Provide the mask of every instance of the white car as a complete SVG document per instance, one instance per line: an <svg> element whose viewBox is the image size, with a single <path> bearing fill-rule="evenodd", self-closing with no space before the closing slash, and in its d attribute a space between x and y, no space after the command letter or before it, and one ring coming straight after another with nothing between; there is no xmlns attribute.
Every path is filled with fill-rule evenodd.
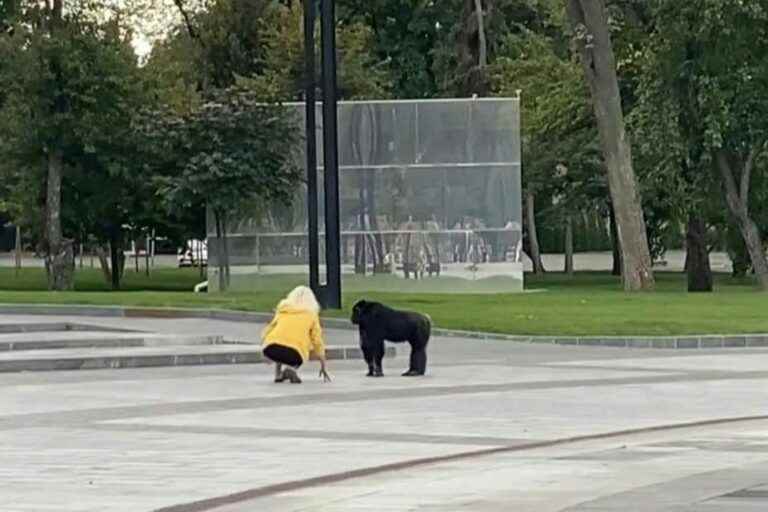
<svg viewBox="0 0 768 512"><path fill-rule="evenodd" d="M207 266L207 245L205 241L202 241L193 239L187 241L185 247L178 252L178 268L198 266L200 265Z"/></svg>

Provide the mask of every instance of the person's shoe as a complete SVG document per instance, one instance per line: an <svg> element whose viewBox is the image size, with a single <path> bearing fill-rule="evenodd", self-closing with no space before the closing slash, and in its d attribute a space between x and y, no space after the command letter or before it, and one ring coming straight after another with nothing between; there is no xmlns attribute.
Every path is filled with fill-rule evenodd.
<svg viewBox="0 0 768 512"><path fill-rule="evenodd" d="M286 378L284 370L280 375L275 378L274 381L276 383L281 383L285 381L286 379Z"/></svg>
<svg viewBox="0 0 768 512"><path fill-rule="evenodd" d="M282 378L287 379L293 384L297 384L302 383L302 381L296 372L296 371L290 368L288 368L283 371Z"/></svg>

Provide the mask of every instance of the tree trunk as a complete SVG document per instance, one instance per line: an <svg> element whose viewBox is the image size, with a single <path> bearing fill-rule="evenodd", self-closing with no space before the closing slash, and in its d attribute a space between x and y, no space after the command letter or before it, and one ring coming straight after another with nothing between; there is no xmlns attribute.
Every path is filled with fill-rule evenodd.
<svg viewBox="0 0 768 512"><path fill-rule="evenodd" d="M107 256L108 250L101 246L96 247L96 254L97 254L101 269L107 284L111 284L112 280L110 266L109 261Z"/></svg>
<svg viewBox="0 0 768 512"><path fill-rule="evenodd" d="M485 29L485 25L482 4L482 0L474 0L475 8L475 13L477 18L478 30L478 67L483 70L487 65L487 41Z"/></svg>
<svg viewBox="0 0 768 512"><path fill-rule="evenodd" d="M137 238L133 240L134 247L134 251L135 269L135 273L137 273L138 274L140 270L139 265L139 258L138 254L139 248L138 238Z"/></svg>
<svg viewBox="0 0 768 512"><path fill-rule="evenodd" d="M110 241L109 245L110 249L111 275L111 284L112 290L119 290L121 281L123 264L124 262L124 255L122 251L121 240L121 230L117 227L113 227L110 231Z"/></svg>
<svg viewBox="0 0 768 512"><path fill-rule="evenodd" d="M217 252L216 256L218 269L219 291L226 291L225 272L224 268L223 245L223 239L222 220L218 211L214 211L216 230Z"/></svg>
<svg viewBox="0 0 768 512"><path fill-rule="evenodd" d="M573 229L573 223L572 218L569 214L566 218L565 227L565 253L564 272L569 275L574 274L574 262Z"/></svg>
<svg viewBox="0 0 768 512"><path fill-rule="evenodd" d="M72 290L74 286L74 275L75 261L72 241L64 239L62 231L61 210L63 159L63 154L58 148L52 148L48 156L46 195L46 238L47 252L45 261L48 280L48 289L53 290Z"/></svg>
<svg viewBox="0 0 768 512"><path fill-rule="evenodd" d="M644 218L631 156L631 150L626 134L616 71L616 64L603 0L568 0L568 15L575 34L575 40L590 89L603 153L607 168L610 193L615 210L618 237L622 254L623 268L622 276L625 290L629 291L650 290L654 288L654 278Z"/></svg>
<svg viewBox="0 0 768 512"><path fill-rule="evenodd" d="M54 140L48 150L46 187L45 220L46 242L47 249L45 262L48 280L48 286L50 290L72 290L74 286L74 271L75 265L73 244L71 240L64 239L62 229L61 211L63 160L63 152L58 145L59 141ZM51 36L55 35L62 21L63 5L63 0L54 0L50 6L50 20L49 29ZM54 115L59 115L65 113L67 109L66 100L59 94L54 99L52 110ZM57 59L52 59L49 63L50 70L55 80L61 80L61 66Z"/></svg>
<svg viewBox="0 0 768 512"><path fill-rule="evenodd" d="M757 277L760 287L764 291L768 291L768 260L764 251L758 227L749 214L749 196L751 172L758 154L755 147L745 159L729 154L724 150L719 150L716 155L717 163L725 187L727 204L736 221L750 256L752 267ZM734 176L735 170L740 171L741 177L738 188Z"/></svg>
<svg viewBox="0 0 768 512"><path fill-rule="evenodd" d="M150 275L150 253L152 246L152 240L148 235L145 239L145 274L148 278ZM200 266L202 269L202 262L200 262Z"/></svg>
<svg viewBox="0 0 768 512"><path fill-rule="evenodd" d="M613 258L612 275L617 276L622 276L622 256L616 223L616 219L612 204L610 205L609 214L609 218L611 237Z"/></svg>
<svg viewBox="0 0 768 512"><path fill-rule="evenodd" d="M528 229L530 251L529 255L532 261L534 274L543 274L545 271L541 257L537 234L535 218L535 198L533 193L528 192L526 195L526 218Z"/></svg>
<svg viewBox="0 0 768 512"><path fill-rule="evenodd" d="M227 291L230 283L230 274L229 253L227 239L227 232L226 225L227 221L225 212L214 210L215 221L216 225L217 245L217 260L219 272L219 288L221 292Z"/></svg>
<svg viewBox="0 0 768 512"><path fill-rule="evenodd" d="M227 216L225 213L222 217L223 248L225 277L226 289L228 290L231 284L231 267L229 254L228 239L228 232L227 227L228 221Z"/></svg>
<svg viewBox="0 0 768 512"><path fill-rule="evenodd" d="M750 270L751 264L747 248L740 230L736 224L735 220L731 217L730 222L726 229L726 240L727 252L732 264L732 277L737 278L744 278Z"/></svg>
<svg viewBox="0 0 768 512"><path fill-rule="evenodd" d="M364 231L374 231L370 244L371 248L372 262L375 268L383 263L384 255L384 242L381 234L377 233L379 229L378 222L376 198L376 170L370 170L368 171L363 171L364 175L364 189L365 211L367 215L367 226L364 216Z"/></svg>
<svg viewBox="0 0 768 512"><path fill-rule="evenodd" d="M15 270L17 278L22 266L22 250L21 233L21 229L19 225L16 225L15 242Z"/></svg>
<svg viewBox="0 0 768 512"><path fill-rule="evenodd" d="M487 18L490 9L487 0L485 13L483 9L482 0L463 0L463 6L461 14L461 26L457 36L457 75L461 77L457 82L457 88L456 93L461 96L470 96L476 94L480 96L486 96L489 90L489 81L487 75Z"/></svg>
<svg viewBox="0 0 768 512"><path fill-rule="evenodd" d="M689 214L686 236L686 267L688 287L688 292L711 292L713 289L713 281L709 258L709 254L706 236L706 225L703 219L695 213Z"/></svg>

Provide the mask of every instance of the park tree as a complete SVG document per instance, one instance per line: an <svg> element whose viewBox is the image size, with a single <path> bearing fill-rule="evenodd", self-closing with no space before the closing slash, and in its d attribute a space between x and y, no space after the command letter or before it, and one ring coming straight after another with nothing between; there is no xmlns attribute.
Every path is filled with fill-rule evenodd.
<svg viewBox="0 0 768 512"><path fill-rule="evenodd" d="M50 290L72 289L74 267L73 232L66 229L66 191L74 189L69 174L79 167L93 173L120 174L132 152L118 150L129 131L130 114L139 102L133 71L136 67L135 57L130 47L128 30L120 24L118 15L92 2L73 1L65 6L62 0L56 0L49 4L25 3L12 34L3 42L0 75L5 98L0 115L0 150L3 154L4 167L14 174L17 192L25 194L23 203L42 212L43 245ZM70 211L83 211L81 206Z"/></svg>
<svg viewBox="0 0 768 512"><path fill-rule="evenodd" d="M768 2L762 0L746 3L695 2L685 3L658 0L652 3L655 28L648 50L649 94L656 94L647 102L674 119L679 136L670 140L677 141L678 151L677 175L691 190L688 236L695 253L689 262L694 269L704 257L702 247L705 229L698 209L709 200L706 193L713 172L721 186L726 205L742 237L761 287L768 290L768 268L759 227L753 215L755 198L760 195L753 185L759 182L766 165L764 158L768 136L768 104L764 93L768 77L766 30ZM658 136L662 131L658 127L653 130Z"/></svg>
<svg viewBox="0 0 768 512"><path fill-rule="evenodd" d="M274 102L276 91L267 92L258 80L239 79L233 87L207 93L200 107L187 113L157 112L148 114L144 132L156 149L158 192L170 210L185 209L202 202L207 205L215 223L219 288L222 292L228 288L230 276L228 230L236 215L256 204L268 205L278 202L289 205L301 176L296 151L299 141L298 120L294 111Z"/></svg>
<svg viewBox="0 0 768 512"><path fill-rule="evenodd" d="M589 86L608 175L609 187L616 219L617 230L621 249L623 269L622 275L625 291L653 290L654 279L645 223L637 181L633 167L630 144L626 131L617 76L617 69L604 0L568 0L567 11L574 36L573 41L579 53L586 80Z"/></svg>
<svg viewBox="0 0 768 512"><path fill-rule="evenodd" d="M670 82L659 78L658 54L650 50L645 57L643 79L638 86L637 97L638 102L629 118L637 148L636 155L640 170L640 179L645 188L644 197L664 197L669 207L665 220L674 224L680 222L686 225L686 269L689 292L710 292L713 288L713 279L709 259L709 241L707 235L707 207L718 199L712 192L714 174L704 152L703 133L698 116L698 110L691 107L688 92L690 74L684 73L675 73L676 78Z"/></svg>
<svg viewBox="0 0 768 512"><path fill-rule="evenodd" d="M516 32L507 34L499 43L495 58L489 69L490 87L493 95L513 96L520 92L522 121L525 131L522 138L524 205L527 235L526 251L533 262L534 273L544 272L539 246L536 220L544 212L552 212L554 198L561 198L558 215L546 215L567 228L570 223L567 205L573 205L578 188L567 184L591 181L588 177L576 179L593 159L592 148L596 133L588 102L588 94L581 70L571 57L567 45L563 44L563 30L551 29L559 23L556 9L540 14L526 26L519 26ZM602 169L589 167L599 177ZM564 180L564 169L572 180Z"/></svg>
<svg viewBox="0 0 768 512"><path fill-rule="evenodd" d="M338 73L337 99L347 100L366 99L383 99L391 96L393 85L390 74L391 62L386 59L379 60L374 51L375 33L371 28L362 22L351 20L340 24L337 29ZM265 74L277 78L283 96L290 100L299 100L303 98L306 79L305 74L303 8L302 3L298 2L288 7L278 6L270 14L266 25L265 48ZM316 66L315 84L321 84L320 67ZM315 60L320 63L320 48L317 44ZM319 41L319 23L316 27L316 37ZM321 98L322 90L317 97Z"/></svg>
<svg viewBox="0 0 768 512"><path fill-rule="evenodd" d="M431 98L441 95L441 88L435 71L439 48L446 42L457 13L453 0L449 2L436 2L429 0L337 0L337 9L341 30L355 25L366 27L371 33L370 55L379 70L386 69L391 77L391 96L398 98ZM343 48L343 34L339 33L339 39ZM343 63L339 70L344 73Z"/></svg>

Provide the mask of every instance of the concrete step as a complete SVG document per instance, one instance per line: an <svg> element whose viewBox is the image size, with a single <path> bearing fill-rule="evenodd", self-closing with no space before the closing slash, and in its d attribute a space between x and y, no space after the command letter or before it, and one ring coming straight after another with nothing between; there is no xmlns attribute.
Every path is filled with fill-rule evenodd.
<svg viewBox="0 0 768 512"><path fill-rule="evenodd" d="M26 332L10 334L0 334L0 352L8 351L62 349L89 348L103 348L186 345L191 346L219 344L223 342L223 337L216 335L174 335L147 333L99 332L73 331L62 331L60 332Z"/></svg>
<svg viewBox="0 0 768 512"><path fill-rule="evenodd" d="M108 369L199 365L250 364L264 362L260 346L252 345L219 343L221 344L186 346L187 345L104 348L79 348L27 350L14 350L0 353L0 372ZM359 347L347 346L332 346L327 348L327 359L334 360L361 359L362 355ZM386 357L390 358L395 356L395 347L387 347Z"/></svg>
<svg viewBox="0 0 768 512"><path fill-rule="evenodd" d="M66 322L47 322L25 323L7 323L0 321L0 334L27 333L52 332L67 332L72 331L85 332L89 331L110 332L132 332L125 329L121 329L108 327L74 323Z"/></svg>

